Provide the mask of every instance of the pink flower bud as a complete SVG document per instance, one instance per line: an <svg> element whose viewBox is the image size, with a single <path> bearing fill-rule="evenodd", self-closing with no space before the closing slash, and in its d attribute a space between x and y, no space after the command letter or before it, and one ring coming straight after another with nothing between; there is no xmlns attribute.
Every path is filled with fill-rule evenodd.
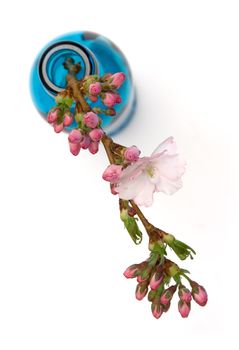
<svg viewBox="0 0 239 350"><path fill-rule="evenodd" d="M119 181L122 170L122 166L120 165L119 165L112 164L107 167L102 176L104 180L113 183L117 183Z"/></svg>
<svg viewBox="0 0 239 350"><path fill-rule="evenodd" d="M116 94L109 92L107 92L102 100L103 104L110 108L114 106L116 103Z"/></svg>
<svg viewBox="0 0 239 350"><path fill-rule="evenodd" d="M48 113L47 120L49 123L53 123L57 120L58 116L58 114L59 110L57 109L53 109L55 110L52 110Z"/></svg>
<svg viewBox="0 0 239 350"><path fill-rule="evenodd" d="M60 133L64 128L64 127L63 123L58 124L57 122L55 123L54 124L54 130L56 133Z"/></svg>
<svg viewBox="0 0 239 350"><path fill-rule="evenodd" d="M98 152L99 148L99 143L95 141L92 141L89 146L88 148L91 154L96 154Z"/></svg>
<svg viewBox="0 0 239 350"><path fill-rule="evenodd" d="M83 137L81 131L78 129L73 129L70 133L68 137L69 142L72 143L76 144L81 142Z"/></svg>
<svg viewBox="0 0 239 350"><path fill-rule="evenodd" d="M81 148L79 143L73 143L69 142L70 152L75 156L77 156L79 153Z"/></svg>
<svg viewBox="0 0 239 350"><path fill-rule="evenodd" d="M164 277L164 275L163 274L159 272L155 272L151 278L150 282L150 286L152 290L156 290L163 281Z"/></svg>
<svg viewBox="0 0 239 350"><path fill-rule="evenodd" d="M87 134L83 136L83 139L80 143L81 148L84 149L88 149L88 148L91 143L91 137L90 139L89 134L88 136Z"/></svg>
<svg viewBox="0 0 239 350"><path fill-rule="evenodd" d="M183 286L179 288L179 292L178 292L180 300L181 300L187 303L191 301L192 297L191 292L185 287Z"/></svg>
<svg viewBox="0 0 239 350"><path fill-rule="evenodd" d="M123 72L119 72L114 74L111 76L111 79L113 79L111 83L113 85L117 88L119 88L124 82L126 78L126 76Z"/></svg>
<svg viewBox="0 0 239 350"><path fill-rule="evenodd" d="M73 116L70 114L66 113L64 114L64 118L63 122L64 126L68 126L72 124L73 122Z"/></svg>
<svg viewBox="0 0 239 350"><path fill-rule="evenodd" d="M179 312L183 318L189 317L188 316L190 312L190 303L182 302L184 301L179 300L178 304L178 308Z"/></svg>
<svg viewBox="0 0 239 350"><path fill-rule="evenodd" d="M160 299L160 303L164 305L168 305L172 299L173 298L173 294L174 294L177 288L176 286L172 286L170 287L164 291Z"/></svg>
<svg viewBox="0 0 239 350"><path fill-rule="evenodd" d="M114 195L118 195L118 192L116 190L116 185L111 183L110 185L111 193Z"/></svg>
<svg viewBox="0 0 239 350"><path fill-rule="evenodd" d="M125 271L123 274L127 279L136 277L136 275L139 270L139 266L138 264L134 264L134 265L129 266Z"/></svg>
<svg viewBox="0 0 239 350"><path fill-rule="evenodd" d="M201 306L205 306L208 300L208 296L206 291L203 286L198 285L196 282L194 282L190 285L192 285L192 294L193 298L197 304L198 303Z"/></svg>
<svg viewBox="0 0 239 350"><path fill-rule="evenodd" d="M145 284L141 284L139 283L136 288L135 295L136 299L140 301L141 300L145 297L148 291L148 286Z"/></svg>
<svg viewBox="0 0 239 350"><path fill-rule="evenodd" d="M153 315L156 319L159 319L163 313L164 309L163 311L163 306L159 303L158 299L156 299L152 302L151 306L151 310Z"/></svg>
<svg viewBox="0 0 239 350"><path fill-rule="evenodd" d="M91 101L93 102L97 102L98 98L98 96L90 95L88 96Z"/></svg>
<svg viewBox="0 0 239 350"><path fill-rule="evenodd" d="M98 125L99 121L99 117L93 112L89 112L84 115L83 120L85 125L90 128L94 128Z"/></svg>
<svg viewBox="0 0 239 350"><path fill-rule="evenodd" d="M90 138L94 141L100 141L104 134L103 130L98 128L97 129L93 129L89 134Z"/></svg>
<svg viewBox="0 0 239 350"><path fill-rule="evenodd" d="M101 84L98 82L90 84L89 89L89 93L92 95L98 95L101 91Z"/></svg>
<svg viewBox="0 0 239 350"><path fill-rule="evenodd" d="M132 146L128 148L127 147L125 151L124 152L124 156L125 160L129 161L130 162L136 162L138 159L141 152L140 151L136 146Z"/></svg>
<svg viewBox="0 0 239 350"><path fill-rule="evenodd" d="M117 104L118 104L122 102L122 99L119 93L115 93L115 100Z"/></svg>

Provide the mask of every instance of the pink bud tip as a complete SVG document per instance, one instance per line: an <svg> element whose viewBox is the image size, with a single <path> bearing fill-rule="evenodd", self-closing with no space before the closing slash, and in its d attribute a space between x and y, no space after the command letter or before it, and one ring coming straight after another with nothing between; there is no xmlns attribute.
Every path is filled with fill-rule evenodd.
<svg viewBox="0 0 239 350"><path fill-rule="evenodd" d="M90 95L88 96L91 101L93 102L97 102L98 98L98 96Z"/></svg>
<svg viewBox="0 0 239 350"><path fill-rule="evenodd" d="M118 89L124 82L126 78L126 76L123 72L119 72L114 74L111 76L112 82L110 83Z"/></svg>
<svg viewBox="0 0 239 350"><path fill-rule="evenodd" d="M136 273L138 272L138 265L136 264L129 266L125 271L123 274L127 279L136 277Z"/></svg>
<svg viewBox="0 0 239 350"><path fill-rule="evenodd" d="M179 290L178 295L179 293L180 300L181 300L187 303L191 301L192 300L192 296L190 291L186 288L185 287L181 287Z"/></svg>
<svg viewBox="0 0 239 350"><path fill-rule="evenodd" d="M70 143L74 143L76 144L81 142L83 137L81 131L78 129L73 129L70 133L68 137L68 139Z"/></svg>
<svg viewBox="0 0 239 350"><path fill-rule="evenodd" d="M124 156L125 160L129 161L130 162L136 162L138 159L141 152L140 151L136 146L131 146L133 147L126 148L126 150L124 152Z"/></svg>
<svg viewBox="0 0 239 350"><path fill-rule="evenodd" d="M57 120L58 116L58 109L53 110L48 113L48 114L47 118L48 122L52 124L53 123Z"/></svg>
<svg viewBox="0 0 239 350"><path fill-rule="evenodd" d="M70 152L75 156L77 156L79 153L81 148L79 143L73 143L69 142Z"/></svg>
<svg viewBox="0 0 239 350"><path fill-rule="evenodd" d="M91 137L90 139L89 134L88 136L87 134L83 136L83 139L80 143L81 148L84 149L88 149L89 146L91 142Z"/></svg>
<svg viewBox="0 0 239 350"><path fill-rule="evenodd" d="M116 94L111 92L109 92L105 93L105 96L104 96L102 101L104 105L110 108L112 108L116 103Z"/></svg>
<svg viewBox="0 0 239 350"><path fill-rule="evenodd" d="M56 133L60 133L64 128L64 127L63 123L57 124L59 123L54 123L54 130Z"/></svg>
<svg viewBox="0 0 239 350"><path fill-rule="evenodd" d="M197 304L198 303L201 306L205 306L208 300L208 296L206 291L203 286L201 286L195 283L196 284L193 284L192 292L193 298Z"/></svg>
<svg viewBox="0 0 239 350"><path fill-rule="evenodd" d="M92 141L89 146L88 148L91 154L96 154L98 152L99 148L99 143L94 141Z"/></svg>
<svg viewBox="0 0 239 350"><path fill-rule="evenodd" d="M162 316L163 312L164 312L162 304L161 306L157 300L155 304L155 302L152 303L151 309L153 316L157 319L158 319Z"/></svg>
<svg viewBox="0 0 239 350"><path fill-rule="evenodd" d="M178 303L178 308L179 312L183 318L189 317L188 316L190 312L190 304L182 301L180 299Z"/></svg>
<svg viewBox="0 0 239 350"><path fill-rule="evenodd" d="M148 287L147 286L142 284L138 284L136 288L135 296L138 301L139 299L139 301L143 299L146 295L148 291Z"/></svg>
<svg viewBox="0 0 239 350"><path fill-rule="evenodd" d="M112 164L107 167L102 176L104 180L113 183L117 183L119 181L122 170L122 166L120 165L119 165Z"/></svg>
<svg viewBox="0 0 239 350"><path fill-rule="evenodd" d="M100 141L104 134L103 130L98 128L96 129L92 129L94 130L90 131L89 135L92 140L95 141Z"/></svg>
<svg viewBox="0 0 239 350"><path fill-rule="evenodd" d="M72 124L73 122L73 116L69 114L66 113L64 116L64 121L63 119L64 126L68 126Z"/></svg>
<svg viewBox="0 0 239 350"><path fill-rule="evenodd" d="M89 93L92 95L98 95L101 91L101 84L98 82L90 84L89 89Z"/></svg>
<svg viewBox="0 0 239 350"><path fill-rule="evenodd" d="M161 273L157 272L155 273L154 273L150 281L150 286L152 290L156 290L163 281L164 277Z"/></svg>
<svg viewBox="0 0 239 350"><path fill-rule="evenodd" d="M99 122L99 117L93 112L89 112L85 114L83 118L84 124L88 127L94 129L92 128L96 128Z"/></svg>

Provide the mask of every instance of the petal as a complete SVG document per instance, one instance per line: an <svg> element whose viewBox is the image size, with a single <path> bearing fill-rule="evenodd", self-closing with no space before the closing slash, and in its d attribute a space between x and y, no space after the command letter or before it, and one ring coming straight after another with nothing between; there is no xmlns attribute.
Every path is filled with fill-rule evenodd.
<svg viewBox="0 0 239 350"><path fill-rule="evenodd" d="M130 165L122 171L120 180L124 181L126 178L127 182L129 179L133 179L141 174L143 170L144 170L150 159L150 157L144 157L139 159L134 163Z"/></svg>
<svg viewBox="0 0 239 350"><path fill-rule="evenodd" d="M141 191L144 186L145 182L144 175L143 173L138 176L134 178L131 179L125 178L122 182L121 179L115 190L118 192L120 198L122 199L129 200L135 198L136 195Z"/></svg>
<svg viewBox="0 0 239 350"><path fill-rule="evenodd" d="M177 146L173 137L171 136L170 136L157 147L152 154L152 156L158 153L163 153L161 152L167 151L168 154L173 154L177 153Z"/></svg>
<svg viewBox="0 0 239 350"><path fill-rule="evenodd" d="M156 185L156 191L158 192L162 192L169 195L173 194L179 190L182 186L182 180L180 179L176 181L172 181L162 176L161 175L160 179Z"/></svg>
<svg viewBox="0 0 239 350"><path fill-rule="evenodd" d="M119 185L116 189L121 199L130 200L132 199L138 205L146 206L147 207L152 205L153 199L153 194L155 190L155 185L153 184L149 181L149 177L145 173L141 173L141 175L134 179L129 181L124 181L124 182L119 184Z"/></svg>
<svg viewBox="0 0 239 350"><path fill-rule="evenodd" d="M171 181L176 181L180 179L184 173L185 171L186 162L182 159L181 159L179 155L175 154L176 155L170 155L166 153L162 153L161 156L151 162L154 172L153 176L151 179L152 183L157 183L161 176L165 177Z"/></svg>

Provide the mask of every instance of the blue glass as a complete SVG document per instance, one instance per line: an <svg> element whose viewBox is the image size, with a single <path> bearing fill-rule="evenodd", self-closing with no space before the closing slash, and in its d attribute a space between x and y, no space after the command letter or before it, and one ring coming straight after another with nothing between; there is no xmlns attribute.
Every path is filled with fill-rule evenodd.
<svg viewBox="0 0 239 350"><path fill-rule="evenodd" d="M122 99L122 103L114 107L117 113L115 117L105 116L101 116L103 120L103 127L107 133L112 135L118 132L127 125L134 113L136 102L130 67L122 51L112 42L104 36L90 32L76 32L63 35L53 40L44 47L36 58L31 71L30 84L31 95L34 103L40 114L46 119L48 111L55 105L55 98L56 94L66 87L66 76L67 72L63 66L64 61L68 57L73 58L76 63L81 62L81 69L77 76L79 80L86 75L96 74L101 76L106 73L124 72L126 75L126 81L119 90ZM87 101L92 107L102 105L100 101L95 103ZM72 125L67 129L69 131L76 125Z"/></svg>

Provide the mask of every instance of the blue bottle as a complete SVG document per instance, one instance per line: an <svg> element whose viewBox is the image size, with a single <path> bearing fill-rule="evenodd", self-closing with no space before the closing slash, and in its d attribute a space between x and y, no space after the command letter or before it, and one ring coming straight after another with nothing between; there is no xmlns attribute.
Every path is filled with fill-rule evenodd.
<svg viewBox="0 0 239 350"><path fill-rule="evenodd" d="M107 133L112 135L118 132L127 125L134 113L136 102L130 67L124 55L116 45L104 36L91 32L84 31L65 34L53 40L43 48L36 58L31 71L30 82L31 95L34 103L38 111L46 120L48 112L55 104L55 96L66 87L66 76L67 72L63 65L65 59L71 57L76 63L80 62L82 68L77 75L78 80L82 78L86 75L96 74L101 76L106 73L124 72L126 75L126 81L119 90L122 99L122 103L114 107L117 113L115 117L105 116L101 116L103 121L102 126ZM97 102L92 105L97 107L102 102ZM72 124L68 129L69 131L76 126Z"/></svg>

